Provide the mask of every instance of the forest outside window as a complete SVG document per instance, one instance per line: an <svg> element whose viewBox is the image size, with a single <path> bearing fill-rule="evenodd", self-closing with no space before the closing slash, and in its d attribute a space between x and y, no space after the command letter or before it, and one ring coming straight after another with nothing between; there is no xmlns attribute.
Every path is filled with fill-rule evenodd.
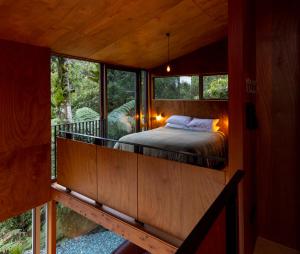
<svg viewBox="0 0 300 254"><path fill-rule="evenodd" d="M228 100L228 74L223 75L189 76L160 77L154 78L154 99L167 99L190 100L197 100L201 99L214 100Z"/></svg>

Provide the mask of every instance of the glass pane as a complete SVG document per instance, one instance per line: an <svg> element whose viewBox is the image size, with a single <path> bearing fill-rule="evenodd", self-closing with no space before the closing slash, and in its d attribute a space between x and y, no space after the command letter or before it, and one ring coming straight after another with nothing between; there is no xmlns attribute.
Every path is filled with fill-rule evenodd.
<svg viewBox="0 0 300 254"><path fill-rule="evenodd" d="M46 253L47 233L47 223L46 212L47 206L45 205L40 208L40 227L40 245L41 253Z"/></svg>
<svg viewBox="0 0 300 254"><path fill-rule="evenodd" d="M78 254L82 253L87 254L96 254L101 253L108 254L113 252L117 248L124 242L123 238L108 230L94 223L82 216L68 208L58 203L57 208L57 254Z"/></svg>
<svg viewBox="0 0 300 254"><path fill-rule="evenodd" d="M199 77L197 76L177 76L175 77L166 77L156 78L154 79L155 93L155 99L183 99L194 100L199 99Z"/></svg>
<svg viewBox="0 0 300 254"><path fill-rule="evenodd" d="M107 96L108 118L108 137L114 139L118 139L123 136L130 133L135 132L135 123L136 119L135 114L136 110L135 105L136 77L136 73L132 72L109 69L107 71Z"/></svg>
<svg viewBox="0 0 300 254"><path fill-rule="evenodd" d="M55 135L59 130L66 131L78 132L86 134L95 135L99 133L99 126L100 102L99 84L100 70L98 63L78 60L56 56L51 56L51 112L52 148L51 152L52 164L52 176L55 177Z"/></svg>
<svg viewBox="0 0 300 254"><path fill-rule="evenodd" d="M29 211L17 216L9 219L0 223L0 253L9 253L7 254L16 253L21 253L19 254L28 253L32 253L32 213L33 212Z"/></svg>
<svg viewBox="0 0 300 254"><path fill-rule="evenodd" d="M143 131L147 129L147 104L146 106L147 100L147 86L146 88L147 80L147 75L146 71L141 71L141 89L140 106L140 118L141 130L143 130Z"/></svg>
<svg viewBox="0 0 300 254"><path fill-rule="evenodd" d="M210 76L203 76L203 98L206 99L228 99L228 75L214 75Z"/></svg>
<svg viewBox="0 0 300 254"><path fill-rule="evenodd" d="M51 95L52 109L51 107L52 122L57 123L62 123L99 119L100 108L99 85L99 64L97 63L72 59L54 56L51 57Z"/></svg>

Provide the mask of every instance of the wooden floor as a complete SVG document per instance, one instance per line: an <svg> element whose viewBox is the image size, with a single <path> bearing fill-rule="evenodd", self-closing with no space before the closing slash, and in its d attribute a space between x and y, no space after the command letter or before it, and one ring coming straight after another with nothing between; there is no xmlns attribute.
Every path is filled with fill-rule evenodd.
<svg viewBox="0 0 300 254"><path fill-rule="evenodd" d="M256 243L254 254L300 254L300 251L295 250L282 245L265 239L260 237L258 237Z"/></svg>

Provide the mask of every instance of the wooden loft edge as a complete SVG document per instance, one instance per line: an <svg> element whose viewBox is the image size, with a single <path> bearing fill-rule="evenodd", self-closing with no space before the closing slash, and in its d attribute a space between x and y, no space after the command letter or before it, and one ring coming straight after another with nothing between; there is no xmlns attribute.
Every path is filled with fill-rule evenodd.
<svg viewBox="0 0 300 254"><path fill-rule="evenodd" d="M55 182L52 186L51 195L52 193L52 200L61 203L65 206L71 209L92 221L104 227L109 230L114 232L120 235L131 242L150 252L154 254L172 254L177 251L177 247L174 245L153 235L150 233L145 231L141 226L135 225L122 219L115 216L96 205L89 202L88 203L89 199L85 199L66 192L58 185Z"/></svg>

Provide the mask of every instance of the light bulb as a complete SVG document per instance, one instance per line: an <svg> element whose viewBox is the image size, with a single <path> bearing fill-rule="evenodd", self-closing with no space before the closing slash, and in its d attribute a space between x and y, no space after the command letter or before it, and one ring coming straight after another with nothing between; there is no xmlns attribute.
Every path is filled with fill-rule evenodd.
<svg viewBox="0 0 300 254"><path fill-rule="evenodd" d="M156 116L156 120L159 121L163 120L162 119L162 118L161 114L160 114Z"/></svg>
<svg viewBox="0 0 300 254"><path fill-rule="evenodd" d="M167 65L166 71L169 72L171 71L170 65Z"/></svg>

